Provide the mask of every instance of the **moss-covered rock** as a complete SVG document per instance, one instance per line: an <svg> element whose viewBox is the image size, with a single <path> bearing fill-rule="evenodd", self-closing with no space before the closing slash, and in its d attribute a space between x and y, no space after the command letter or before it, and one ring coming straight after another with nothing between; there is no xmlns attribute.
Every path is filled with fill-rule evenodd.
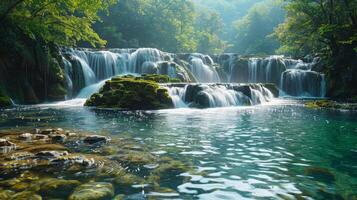
<svg viewBox="0 0 357 200"><path fill-rule="evenodd" d="M316 100L314 101L309 101L306 103L305 104L306 107L314 109L320 109L322 108L329 109L346 110L357 111L357 103L340 103L335 101L329 100Z"/></svg>
<svg viewBox="0 0 357 200"><path fill-rule="evenodd" d="M100 92L94 94L86 101L85 106L93 106L103 108L117 108L125 110L149 110L164 109L173 108L172 98L169 95L167 90L160 87L158 83L170 82L170 78L165 75L144 75L140 77L126 76L119 77L115 77L105 83L105 85L101 88Z"/></svg>

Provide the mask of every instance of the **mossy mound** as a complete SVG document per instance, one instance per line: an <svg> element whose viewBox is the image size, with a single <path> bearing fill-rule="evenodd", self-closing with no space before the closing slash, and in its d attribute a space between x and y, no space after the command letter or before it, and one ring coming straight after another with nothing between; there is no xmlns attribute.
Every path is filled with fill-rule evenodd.
<svg viewBox="0 0 357 200"><path fill-rule="evenodd" d="M167 90L160 87L158 83L176 82L179 80L171 79L165 75L144 75L140 77L127 76L123 76L115 77L105 83L105 85L100 89L99 93L94 94L86 101L85 106L92 106L102 108L117 108L125 110L152 110L173 108L174 106L171 98L169 95Z"/></svg>
<svg viewBox="0 0 357 200"><path fill-rule="evenodd" d="M320 108L329 109L346 110L357 111L357 103L340 103L335 101L329 100L316 100L314 101L309 101L304 105L309 108L316 109Z"/></svg>

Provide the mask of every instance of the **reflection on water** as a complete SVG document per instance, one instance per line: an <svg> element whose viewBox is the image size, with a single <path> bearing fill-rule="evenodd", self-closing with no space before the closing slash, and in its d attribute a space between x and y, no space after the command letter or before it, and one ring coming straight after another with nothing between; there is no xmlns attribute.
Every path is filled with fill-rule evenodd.
<svg viewBox="0 0 357 200"><path fill-rule="evenodd" d="M9 110L1 112L0 123L0 129L34 127L61 127L88 131L109 133L114 136L125 134L139 142L148 145L152 153L161 156L169 156L178 160L191 162L195 170L183 173L175 180L160 180L162 186L172 188L177 192L167 193L159 193L148 191L148 195L164 198L201 199L293 199L297 198L308 199L321 199L356 198L357 184L357 114L348 112L313 110L306 109L299 102L284 100L267 105L251 107L240 107L199 110L193 109L179 109L143 112L124 112L109 110L99 110L62 105L55 106L47 105L38 107L26 107L15 110ZM144 166L148 170L156 169L157 164Z"/></svg>

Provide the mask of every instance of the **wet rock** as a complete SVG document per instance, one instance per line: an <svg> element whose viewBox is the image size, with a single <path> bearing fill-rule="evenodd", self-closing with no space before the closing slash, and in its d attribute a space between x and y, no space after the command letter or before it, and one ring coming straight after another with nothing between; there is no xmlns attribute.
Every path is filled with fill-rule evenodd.
<svg viewBox="0 0 357 200"><path fill-rule="evenodd" d="M7 160L22 160L30 158L34 156L34 154L27 152L17 152L13 153L4 159Z"/></svg>
<svg viewBox="0 0 357 200"><path fill-rule="evenodd" d="M14 146L15 144L11 142L6 139L2 138L0 138L0 147L9 146Z"/></svg>
<svg viewBox="0 0 357 200"><path fill-rule="evenodd" d="M5 199L3 200L11 199L11 198L15 193L14 191L8 190L0 190L0 199Z"/></svg>
<svg viewBox="0 0 357 200"><path fill-rule="evenodd" d="M71 132L69 132L65 134L69 137L73 137L77 136L77 133Z"/></svg>
<svg viewBox="0 0 357 200"><path fill-rule="evenodd" d="M41 134L49 135L50 134L56 132L52 129L47 129L42 131L41 130Z"/></svg>
<svg viewBox="0 0 357 200"><path fill-rule="evenodd" d="M40 140L44 140L48 139L48 136L43 134L35 134L34 137L34 139Z"/></svg>
<svg viewBox="0 0 357 200"><path fill-rule="evenodd" d="M101 182L91 182L79 186L75 188L74 192L70 195L69 200L100 200L112 198L114 195L114 188L112 184L111 183Z"/></svg>
<svg viewBox="0 0 357 200"><path fill-rule="evenodd" d="M69 196L75 188L81 184L79 181L75 180L67 180L51 178L46 179L41 181L41 186L40 193L44 195L45 196L57 197L61 197L61 198Z"/></svg>
<svg viewBox="0 0 357 200"><path fill-rule="evenodd" d="M24 133L20 135L19 134L19 139L27 141L31 141L33 136L31 133Z"/></svg>
<svg viewBox="0 0 357 200"><path fill-rule="evenodd" d="M0 153L8 153L15 149L16 149L16 145L8 140L3 138L0 138Z"/></svg>
<svg viewBox="0 0 357 200"><path fill-rule="evenodd" d="M69 165L80 164L81 166L90 167L94 165L95 164L95 160L93 159L89 159L84 156L80 155L65 155L67 156L62 156L54 159L54 160L51 161L51 163L56 164L65 164Z"/></svg>
<svg viewBox="0 0 357 200"><path fill-rule="evenodd" d="M62 156L68 155L68 152L66 151L58 152L60 151L42 151L37 153L36 152L35 156L41 158L49 159L54 158L58 158Z"/></svg>
<svg viewBox="0 0 357 200"><path fill-rule="evenodd" d="M39 195L33 192L29 191L25 191L23 192L17 193L14 195L13 195L11 199L14 200L42 200L42 197Z"/></svg>
<svg viewBox="0 0 357 200"><path fill-rule="evenodd" d="M64 143L66 141L67 137L66 135L62 134L53 134L55 135L50 135L51 138L53 142Z"/></svg>
<svg viewBox="0 0 357 200"><path fill-rule="evenodd" d="M105 136L95 135L90 135L92 136L87 136L84 140L83 139L84 143L90 144L101 143L105 143L110 141L110 138Z"/></svg>

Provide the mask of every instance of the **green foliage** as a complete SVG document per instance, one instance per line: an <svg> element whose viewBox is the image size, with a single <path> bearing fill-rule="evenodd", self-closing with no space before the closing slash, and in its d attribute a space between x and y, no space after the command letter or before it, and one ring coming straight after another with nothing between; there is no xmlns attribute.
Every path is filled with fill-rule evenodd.
<svg viewBox="0 0 357 200"><path fill-rule="evenodd" d="M308 53L328 53L331 55L344 46L351 46L352 48L356 48L357 35L356 32L357 28L357 16L356 12L357 8L357 2L353 0L321 0L315 1L296 0L288 2L286 6L287 17L284 23L280 25L276 32L279 39L283 44L279 52L302 56Z"/></svg>
<svg viewBox="0 0 357 200"><path fill-rule="evenodd" d="M276 49L279 47L279 43L272 35L276 26L283 21L285 13L284 12L279 1L271 0L267 0L253 6L243 18L235 22L235 27L236 33L234 45L232 49L236 52L246 55L249 54L274 54Z"/></svg>
<svg viewBox="0 0 357 200"><path fill-rule="evenodd" d="M63 0L59 1L53 0L3 0L0 5L0 23L4 22L4 20L9 20L29 36L34 39L41 39L47 42L54 42L63 45L74 45L79 41L83 40L88 42L94 46L98 45L102 47L105 43L93 29L91 26L95 21L99 20L98 11L104 11L116 0Z"/></svg>
<svg viewBox="0 0 357 200"><path fill-rule="evenodd" d="M303 56L307 54L317 54L324 58L326 65L323 70L328 76L329 81L328 95L337 98L346 98L357 95L357 89L355 86L357 83L357 22L357 1L353 0L319 0L315 1L301 0L291 0L286 3L287 18L284 23L277 27L276 34L282 45L278 52L298 56Z"/></svg>
<svg viewBox="0 0 357 200"><path fill-rule="evenodd" d="M226 47L226 43L220 39L220 35L222 31L223 22L219 14L215 12L208 12L205 10L199 13L198 12L198 17L197 17L195 26L196 32L197 47L197 51L203 53L222 53Z"/></svg>
<svg viewBox="0 0 357 200"><path fill-rule="evenodd" d="M109 40L108 47L131 47L135 48L140 47L152 47L159 48L165 51L179 52L180 51L194 51L196 48L196 42L192 39L194 36L193 22L194 22L194 10L192 3L186 0L121 0L118 4L110 8L109 15L102 14L103 22L95 24L95 30L103 36L103 38Z"/></svg>

